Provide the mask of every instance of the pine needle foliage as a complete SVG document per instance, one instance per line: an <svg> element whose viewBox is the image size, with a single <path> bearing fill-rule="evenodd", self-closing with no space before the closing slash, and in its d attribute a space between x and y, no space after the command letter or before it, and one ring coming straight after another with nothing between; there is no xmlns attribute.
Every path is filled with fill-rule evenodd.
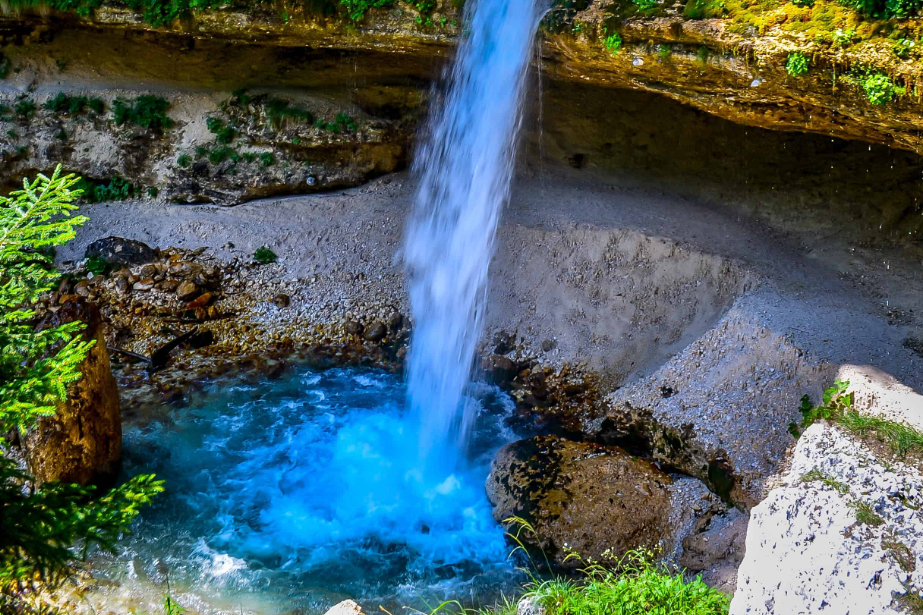
<svg viewBox="0 0 923 615"><path fill-rule="evenodd" d="M73 214L77 209L73 202L80 194L74 187L78 180L74 175L61 176L60 167L49 177L40 174L33 182L24 181L22 190L15 191L8 197L0 197L0 433L26 429L34 419L54 413L56 403L66 398L66 386L80 378L79 367L93 343L80 340L76 335L83 327L82 323L72 323L35 332L35 312L31 307L42 293L50 291L61 276L53 269L48 250L65 243L75 237L75 229L86 221L85 217Z"/></svg>
<svg viewBox="0 0 923 615"><path fill-rule="evenodd" d="M50 251L72 239L85 218L76 214L75 201L80 195L77 176L61 174L60 165L50 177L41 174L33 181L24 180L22 189L0 198L0 434L27 430L38 418L54 414L56 405L66 399L68 385L81 378L79 367L94 343L77 336L84 325L78 322L37 331L34 303L57 283L60 276L53 267ZM152 475L140 475L97 499L91 499L93 487L49 483L34 491L32 478L8 458L0 446L0 612L47 612L32 607L32 583L53 587L67 577L75 561L86 557L91 546L112 550L119 535L127 529L142 507L164 488Z"/></svg>

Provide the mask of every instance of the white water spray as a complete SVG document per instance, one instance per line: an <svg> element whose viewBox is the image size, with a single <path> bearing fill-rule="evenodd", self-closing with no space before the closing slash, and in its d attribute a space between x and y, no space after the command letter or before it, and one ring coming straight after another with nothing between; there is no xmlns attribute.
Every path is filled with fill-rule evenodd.
<svg viewBox="0 0 923 615"><path fill-rule="evenodd" d="M530 50L542 12L541 0L468 0L465 11L466 32L447 78L448 89L430 121L429 132L414 164L421 180L406 237L405 256L415 327L409 356L408 405L420 428L421 467L431 470L453 471L472 423L472 405L465 402L464 391L469 380L484 313L488 268L494 249L496 229L503 204L508 200Z"/></svg>

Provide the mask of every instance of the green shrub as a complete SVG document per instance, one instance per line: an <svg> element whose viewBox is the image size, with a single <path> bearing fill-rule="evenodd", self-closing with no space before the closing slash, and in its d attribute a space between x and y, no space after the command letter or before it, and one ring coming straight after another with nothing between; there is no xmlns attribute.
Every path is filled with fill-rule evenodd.
<svg viewBox="0 0 923 615"><path fill-rule="evenodd" d="M95 112L100 115L104 109L104 104L102 100L98 98L90 98L83 95L73 96L60 92L55 97L48 100L43 105L45 109L57 114L68 113L74 115L81 113L87 109Z"/></svg>
<svg viewBox="0 0 923 615"><path fill-rule="evenodd" d="M349 116L344 113L338 113L333 122L325 122L321 120L315 122L314 126L320 128L336 133L355 131L357 126L353 120Z"/></svg>
<svg viewBox="0 0 923 615"><path fill-rule="evenodd" d="M221 163L229 159L233 162L237 162L240 158L240 155L237 150L229 146L220 146L212 149L208 154L209 162L216 165Z"/></svg>
<svg viewBox="0 0 923 615"><path fill-rule="evenodd" d="M657 8L658 4L657 0L632 0L639 11L645 11Z"/></svg>
<svg viewBox="0 0 923 615"><path fill-rule="evenodd" d="M892 50L894 55L901 59L909 59L915 46L914 42L908 39L902 39L894 43Z"/></svg>
<svg viewBox="0 0 923 615"><path fill-rule="evenodd" d="M793 77L801 76L807 73L809 68L807 58L799 52L794 52L788 56L785 67L786 72Z"/></svg>
<svg viewBox="0 0 923 615"><path fill-rule="evenodd" d="M37 108L35 103L29 98L24 97L17 100L13 107L15 114L21 118L29 118L33 116Z"/></svg>
<svg viewBox="0 0 923 615"><path fill-rule="evenodd" d="M72 175L62 177L59 166L50 178L42 175L8 197L0 197L0 268L4 273L4 284L0 286L0 435L0 445L7 433L29 429L38 418L55 414L56 404L66 399L68 386L80 378L79 368L95 342L82 340L83 323L73 322L49 329L35 328L37 315L32 306L57 285L60 277L47 252L71 240L86 217L75 216L78 179ZM94 545L111 551L119 535L126 531L142 507L164 488L152 475L138 476L98 499L90 499L93 489L56 483L45 484L40 489L23 489L33 479L6 456L5 448L0 448L0 525L3 529L3 539L0 543L0 599L5 607L16 613L34 612L16 588L37 581L52 590L69 577L75 560L83 560Z"/></svg>
<svg viewBox="0 0 923 615"><path fill-rule="evenodd" d="M117 125L134 124L153 131L159 132L172 126L174 121L165 114L170 104L165 98L152 95L141 95L130 101L122 98L116 98L112 105L113 109L113 119Z"/></svg>
<svg viewBox="0 0 923 615"><path fill-rule="evenodd" d="M709 48L705 46L700 46L697 50L696 54L699 61L704 67L707 63L711 53Z"/></svg>
<svg viewBox="0 0 923 615"><path fill-rule="evenodd" d="M260 246L255 252L253 256L255 261L261 264L268 264L276 262L278 258L276 254L267 246Z"/></svg>
<svg viewBox="0 0 923 615"><path fill-rule="evenodd" d="M237 129L232 126L226 124L221 118L210 117L206 119L206 124L209 131L216 135L216 141L220 144L226 145L232 143L238 133Z"/></svg>
<svg viewBox="0 0 923 615"><path fill-rule="evenodd" d="M259 158L262 164L266 167L272 166L275 162L274 154L271 152L264 152L259 154Z"/></svg>
<svg viewBox="0 0 923 615"><path fill-rule="evenodd" d="M182 154L177 159L177 165L182 168L188 168L191 164L191 157L187 154Z"/></svg>
<svg viewBox="0 0 923 615"><path fill-rule="evenodd" d="M106 181L89 180L84 178L78 180L77 187L83 194L83 200L89 203L97 203L107 201L119 201L131 198L134 194L134 185L121 177L115 176Z"/></svg>

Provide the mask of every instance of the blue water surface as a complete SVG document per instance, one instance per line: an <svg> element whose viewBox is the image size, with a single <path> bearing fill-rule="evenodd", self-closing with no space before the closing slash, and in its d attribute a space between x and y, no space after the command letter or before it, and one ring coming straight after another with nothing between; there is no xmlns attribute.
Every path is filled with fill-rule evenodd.
<svg viewBox="0 0 923 615"><path fill-rule="evenodd" d="M472 604L491 603L503 589L520 580L509 558L503 531L494 520L483 488L492 456L502 444L515 438L505 424L513 402L493 386L472 384L467 395L478 410L466 464L462 470L435 477L417 467L418 430L404 411L405 386L400 377L383 371L354 368L319 371L296 367L280 378L254 384L229 379L215 384L180 408L150 408L134 413L125 426L125 470L128 475L152 472L167 481L167 491L144 514L115 557L99 556L97 576L116 581L109 593L128 595L143 607L163 593L168 582L177 601L200 613L315 613L348 596L373 610L411 606L424 609L450 597Z"/></svg>

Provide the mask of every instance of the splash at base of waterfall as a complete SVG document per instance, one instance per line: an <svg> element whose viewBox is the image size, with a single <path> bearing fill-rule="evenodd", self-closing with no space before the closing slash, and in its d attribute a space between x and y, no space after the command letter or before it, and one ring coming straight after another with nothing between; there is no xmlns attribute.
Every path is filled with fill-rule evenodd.
<svg viewBox="0 0 923 615"><path fill-rule="evenodd" d="M499 446L514 438L503 425L514 404L494 387L473 384L467 392L477 412L468 469L431 484L424 482L416 464L417 429L403 408L404 386L397 376L373 370L339 369L321 372L302 369L285 378L257 385L229 382L218 384L181 409L145 409L156 419L125 426L126 473L154 472L167 481L168 490L142 517L115 557L99 555L93 560L100 576L120 583L106 590L109 600L136 600L140 611L156 612L168 579L176 600L200 613L290 613L295 607L318 613L347 595L377 611L378 605L426 607L447 598L489 600L518 578L507 558L509 548L485 498L484 485L490 460Z"/></svg>

